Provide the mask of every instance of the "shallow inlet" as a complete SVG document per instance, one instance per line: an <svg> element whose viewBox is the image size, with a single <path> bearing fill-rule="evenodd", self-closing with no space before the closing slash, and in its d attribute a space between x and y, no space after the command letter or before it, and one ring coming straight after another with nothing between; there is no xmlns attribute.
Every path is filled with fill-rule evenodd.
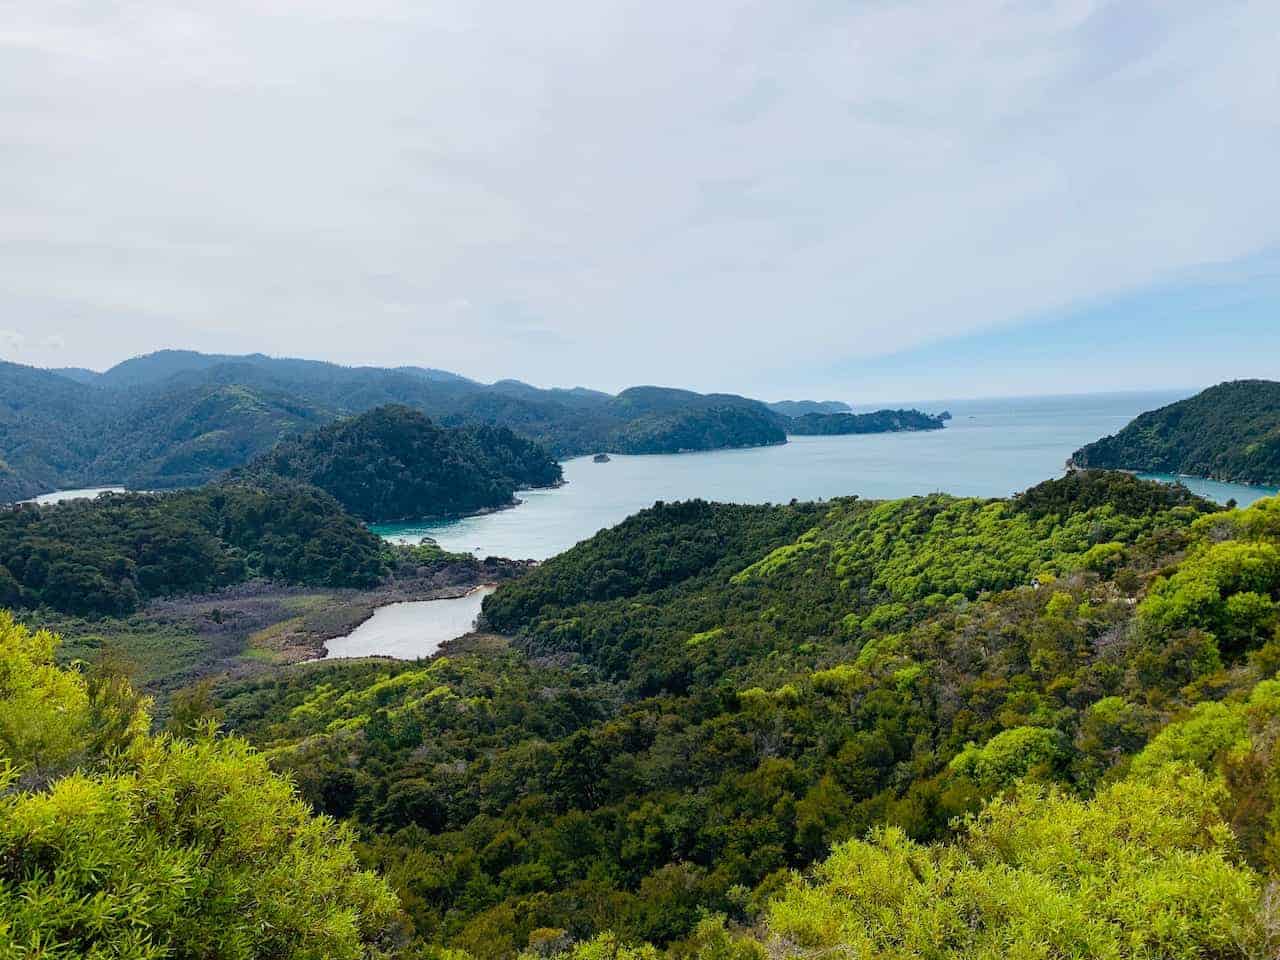
<svg viewBox="0 0 1280 960"><path fill-rule="evenodd" d="M382 656L408 660L431 656L446 642L469 633L474 627L484 597L494 591L493 587L481 587L459 598L394 603L377 609L373 615L348 635L327 641L325 659Z"/></svg>
<svg viewBox="0 0 1280 960"><path fill-rule="evenodd" d="M124 487L101 487L99 488L91 488L62 490L40 495L24 502L40 504L50 504L79 499L93 499L104 492L121 493L126 492Z"/></svg>

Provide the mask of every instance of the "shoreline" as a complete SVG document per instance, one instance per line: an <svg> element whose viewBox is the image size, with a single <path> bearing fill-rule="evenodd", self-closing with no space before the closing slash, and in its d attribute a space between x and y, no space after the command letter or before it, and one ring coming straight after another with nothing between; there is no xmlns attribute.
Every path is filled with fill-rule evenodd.
<svg viewBox="0 0 1280 960"><path fill-rule="evenodd" d="M382 584L369 589L309 587L256 580L204 594L155 598L127 619L92 620L51 612L25 611L21 619L35 629L47 628L63 636L62 660L93 660L108 646L132 665L139 689L156 699L162 719L172 692L206 680L216 683L259 676L327 655L329 643L352 632L382 608L398 603L462 598L521 575L531 564L502 560L486 563L472 559L431 567L406 568Z"/></svg>
<svg viewBox="0 0 1280 960"><path fill-rule="evenodd" d="M320 631L307 638L312 646L311 655L298 654L282 661L283 665L324 660L328 658L328 644L333 641L348 636L373 618L379 610L405 603L418 603L462 599L485 587L484 583L467 586L454 586L438 588L426 591L423 595L412 595L388 597L380 603L377 597L363 598L359 605L361 614L342 629Z"/></svg>
<svg viewBox="0 0 1280 960"><path fill-rule="evenodd" d="M1249 480L1233 479L1218 476L1191 474L1174 471L1120 467L1081 465L1070 457L1065 464L1065 471L1098 470L1106 470L1124 473L1135 476L1164 476L1171 477L1178 481L1190 480L1243 487L1258 491L1280 491L1280 482L1261 482Z"/></svg>
<svg viewBox="0 0 1280 960"><path fill-rule="evenodd" d="M367 613L357 621L346 631L323 637L316 655L288 661L284 665L300 663L323 662L329 659L328 643L348 636L370 621L381 610L403 604L429 603L439 601L464 599L484 590L497 590L500 581L487 581L467 586L447 587L432 591L432 596L392 599L384 603L380 603L368 608ZM403 659L387 655L370 654L362 657L340 658L334 659Z"/></svg>
<svg viewBox="0 0 1280 960"><path fill-rule="evenodd" d="M367 529L396 526L410 527L415 526L428 526L459 521L471 518L487 516L515 508L527 502L514 495L508 503L459 514L448 514L397 519L393 520L361 521ZM554 483L541 486L517 488L516 494L528 491L551 490L559 489L568 485L569 481L562 478Z"/></svg>

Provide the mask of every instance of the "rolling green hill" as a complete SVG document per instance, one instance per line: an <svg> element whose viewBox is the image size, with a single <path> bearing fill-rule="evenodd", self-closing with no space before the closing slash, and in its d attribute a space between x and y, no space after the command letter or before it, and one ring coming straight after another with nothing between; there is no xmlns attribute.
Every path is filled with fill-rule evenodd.
<svg viewBox="0 0 1280 960"><path fill-rule="evenodd" d="M810 412L792 418L787 432L796 435L838 435L895 432L906 432L941 429L945 426L944 418L923 413L917 410L896 409L862 414L846 413L820 414Z"/></svg>
<svg viewBox="0 0 1280 960"><path fill-rule="evenodd" d="M71 476L95 456L100 444L104 417L94 388L52 373L14 364L0 362L0 502L24 499L57 487L64 477Z"/></svg>
<svg viewBox="0 0 1280 960"><path fill-rule="evenodd" d="M134 488L163 489L201 484L269 450L279 441L298 432L394 403L425 413L443 428L486 424L508 428L520 438L540 444L558 458L601 452L666 453L783 443L788 434L875 432L927 428L931 419L915 411L885 411L870 415L812 413L794 419L746 397L646 386L630 388L615 396L582 388L542 389L509 379L486 386L445 371L418 367L383 369L259 355L231 356L169 350L131 359L103 373L73 369L52 372L0 362L0 503L56 489L121 484Z"/></svg>
<svg viewBox="0 0 1280 960"><path fill-rule="evenodd" d="M443 429L412 408L392 405L379 408L284 441L251 462L243 471L248 476L272 475L311 484L333 495L349 512L369 522L382 523L452 517L512 505L517 488L550 486L562 481L561 467L539 447L504 428L485 425Z"/></svg>
<svg viewBox="0 0 1280 960"><path fill-rule="evenodd" d="M1220 384L1190 398L1138 416L1119 433L1087 445L1074 453L1070 463L1080 467L1097 467L1200 476L1227 481L1271 485L1280 485L1280 381L1242 380Z"/></svg>
<svg viewBox="0 0 1280 960"><path fill-rule="evenodd" d="M1276 862L1271 822L1280 810L1280 779L1268 761L1280 723L1280 689L1270 680L1280 663L1280 500L1226 513L1186 492L1117 473L1082 471L1003 501L934 496L879 503L854 500L775 507L661 503L559 556L486 599L487 624L511 636L419 663L317 666L223 690L228 724L270 753L318 809L357 821L367 838L364 853L396 888L422 940L494 959L519 954L592 958L752 958L859 947L869 956L986 958L1014 945L1086 956L1248 957L1267 938L1264 890ZM1175 929L1178 949L1160 947Z"/></svg>
<svg viewBox="0 0 1280 960"><path fill-rule="evenodd" d="M1273 955L1280 783L1280 497L1225 512L1187 492L1112 471L1079 471L1009 499L931 497L773 506L660 503L502 586L484 605L491 634L463 639L432 660L310 662L176 695L165 738L149 736L145 703L109 664L57 668L54 637L0 623L0 948L43 937L67 955L110 954L147 910L146 956L206 950L218 935L235 938L237 955L393 956L458 960L761 960L824 955L981 960L999 956L1245 960ZM0 530L19 591L87 596L113 580L147 595L212 585L252 568L296 564L299 578L349 574L364 531L318 490L227 486L174 494L108 496L96 502L11 510Z"/></svg>
<svg viewBox="0 0 1280 960"><path fill-rule="evenodd" d="M283 480L264 483L231 482L164 494L125 493L42 506L26 505L0 510L0 606L11 608L47 607L60 612L90 616L129 614L150 597L205 592L258 577L289 583L335 586L370 586L386 574L383 542L320 490Z"/></svg>

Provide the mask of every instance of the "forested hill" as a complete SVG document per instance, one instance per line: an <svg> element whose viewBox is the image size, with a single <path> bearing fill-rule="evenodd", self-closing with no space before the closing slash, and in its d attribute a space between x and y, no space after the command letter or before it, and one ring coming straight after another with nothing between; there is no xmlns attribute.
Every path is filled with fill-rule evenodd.
<svg viewBox="0 0 1280 960"><path fill-rule="evenodd" d="M175 696L164 737L151 734L147 703L111 664L58 667L54 636L28 631L0 613L0 954L188 956L577 960L747 960L831 956L942 960L1049 957L1245 960L1276 956L1274 891L1280 880L1280 497L1224 512L1186 492L1115 473L1080 471L1004 501L946 496L766 506L657 504L503 587L485 604L488 619L513 635L471 637L431 660L318 662ZM118 551L98 572L144 583L282 556L313 563L326 537L297 516L335 516L336 503L318 490L260 500L253 488L209 489L6 512L24 525L28 559L56 542ZM61 577L94 559L60 554ZM198 558L204 535L222 542L207 564ZM55 582L50 562L31 584Z"/></svg>
<svg viewBox="0 0 1280 960"><path fill-rule="evenodd" d="M837 413L826 415L808 413L793 417L787 431L795 435L834 435L897 432L944 429L945 418L923 413L917 410L896 409L861 414L847 413Z"/></svg>
<svg viewBox="0 0 1280 960"><path fill-rule="evenodd" d="M1261 380L1242 380L1223 383L1185 400L1140 415L1117 434L1091 443L1072 454L1071 462L1078 467L1097 467L1201 476L1226 481L1272 485L1280 484L1280 382Z"/></svg>
<svg viewBox="0 0 1280 960"><path fill-rule="evenodd" d="M259 577L289 583L333 586L372 586L386 574L384 543L319 489L282 480L265 483L221 483L167 494L105 494L94 500L75 500L52 505L21 505L0 510L0 608L46 607L65 613L93 616L130 614L151 597L204 592Z"/></svg>
<svg viewBox="0 0 1280 960"><path fill-rule="evenodd" d="M385 406L281 442L272 451L255 459L242 471L245 476L277 476L315 485L335 497L352 514L372 523L455 517L510 505L518 488L551 486L562 480L562 469L540 446L516 436L507 428L481 425L442 429L421 413L405 406Z"/></svg>
<svg viewBox="0 0 1280 960"><path fill-rule="evenodd" d="M1276 868L1280 781L1273 762L1280 712L1280 500L1224 512L1186 492L1117 473L1081 471L1005 501L932 496L878 503L849 500L776 507L662 503L558 556L486 600L485 614L515 645L457 649L431 662L320 666L223 690L228 724L265 748L318 809L358 822L366 856L395 886L421 940L493 959L512 957L739 960L826 954L967 960L1003 956L1239 958L1268 955L1267 887Z"/></svg>
<svg viewBox="0 0 1280 960"><path fill-rule="evenodd" d="M0 362L0 501L18 499L56 488L66 476L94 458L101 440L101 417L98 410L98 393L93 388L56 374L28 367Z"/></svg>
<svg viewBox="0 0 1280 960"><path fill-rule="evenodd" d="M47 371L0 362L0 501L21 499L57 488L118 485L139 489L163 489L200 484L265 452L287 436L384 405L403 404L424 413L443 427L492 423L539 444L557 458L599 452L662 453L782 443L790 432L862 432L868 422L814 415L821 425L809 426L750 398L647 386L631 388L615 396L587 389L542 389L509 379L486 385L444 371L419 367L383 368L350 367L310 360L163 351L128 361L103 373L81 370ZM902 429L893 419L874 425L877 430Z"/></svg>
<svg viewBox="0 0 1280 960"><path fill-rule="evenodd" d="M803 416L809 413L823 415L854 412L847 403L840 401L785 400L768 403L769 408L775 412L785 416L794 418Z"/></svg>

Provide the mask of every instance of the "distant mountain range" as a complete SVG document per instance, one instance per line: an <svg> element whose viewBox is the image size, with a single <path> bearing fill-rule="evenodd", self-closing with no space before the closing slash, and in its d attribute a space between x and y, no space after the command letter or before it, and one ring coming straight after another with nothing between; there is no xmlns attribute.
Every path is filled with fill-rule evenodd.
<svg viewBox="0 0 1280 960"><path fill-rule="evenodd" d="M1240 380L1219 384L1187 399L1141 414L1116 434L1086 445L1074 453L1068 465L1081 468L1110 468L1206 477L1226 481L1280 486L1280 382L1261 380Z"/></svg>
<svg viewBox="0 0 1280 960"><path fill-rule="evenodd" d="M597 452L662 453L784 443L788 434L939 428L942 420L921 414L911 418L820 414L830 404L800 401L783 406L804 413L798 420L761 402L733 394L705 394L653 386L634 387L615 395L587 389L542 389L511 379L485 385L446 371L417 367L385 368L353 367L302 359L203 354L191 351L167 350L128 360L102 373L78 368L46 370L0 362L0 501L20 499L58 488L119 484L143 490L201 484L267 451L285 437L388 404L399 404L424 412L444 428L485 423L504 426L559 458Z"/></svg>
<svg viewBox="0 0 1280 960"><path fill-rule="evenodd" d="M183 350L164 350L126 360L102 373L82 368L64 368L51 371L86 384L113 387L134 387L155 384L179 374L205 371L230 364L251 366L279 375L289 375L302 378L327 375L335 365L321 361L269 357L262 354L236 355L208 354ZM437 369L407 366L394 368L390 371L439 382L475 383L460 375Z"/></svg>
<svg viewBox="0 0 1280 960"><path fill-rule="evenodd" d="M783 400L767 404L771 410L784 416L795 418L811 414L823 415L845 413L852 413L852 407L847 403L840 401Z"/></svg>

